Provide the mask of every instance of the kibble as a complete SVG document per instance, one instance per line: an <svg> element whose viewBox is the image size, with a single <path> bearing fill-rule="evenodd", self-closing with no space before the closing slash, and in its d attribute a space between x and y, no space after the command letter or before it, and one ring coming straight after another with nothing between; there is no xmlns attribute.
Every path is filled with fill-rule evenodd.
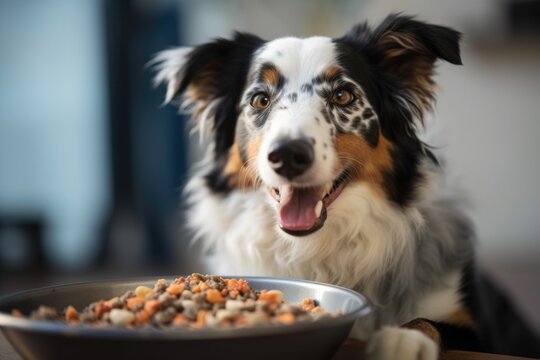
<svg viewBox="0 0 540 360"><path fill-rule="evenodd" d="M167 327L184 327L196 329L207 327L234 327L266 325L290 325L300 321L310 321L337 315L325 312L314 299L305 299L299 304L291 304L284 301L284 294L278 290L254 290L245 279L226 279L213 275L204 275L196 273L186 277L180 277L169 283L164 279L159 279L152 288L145 286L140 286L117 297L92 303L79 312L73 306L69 306L61 313L51 307L41 306L29 315L33 320L64 321L71 325L80 324L101 328L106 326L127 327L147 326L160 328ZM20 317L25 315L13 308L12 315Z"/></svg>

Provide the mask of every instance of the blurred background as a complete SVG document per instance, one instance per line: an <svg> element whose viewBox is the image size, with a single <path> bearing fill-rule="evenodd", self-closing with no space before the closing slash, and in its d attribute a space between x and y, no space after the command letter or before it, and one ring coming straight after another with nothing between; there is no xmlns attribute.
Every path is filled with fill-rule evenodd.
<svg viewBox="0 0 540 360"><path fill-rule="evenodd" d="M439 101L425 136L444 158L448 182L468 203L478 231L478 253L483 266L511 293L522 310L540 330L540 167L540 2L519 0L431 1L412 0L270 1L236 0L221 1L91 0L1 0L0 5L0 295L15 290L70 281L129 276L185 273L199 270L189 245L189 235L183 229L180 193L187 176L188 165L201 156L195 141L190 138L185 118L177 115L174 107L161 107L165 89L151 89L151 72L144 66L157 51L180 45L193 45L221 36L229 36L234 29L253 32L267 39L288 35L303 36L319 35L340 36L356 22L367 20L374 25L390 12L401 11L431 22L451 26L463 32L463 68L441 63L438 69Z"/></svg>

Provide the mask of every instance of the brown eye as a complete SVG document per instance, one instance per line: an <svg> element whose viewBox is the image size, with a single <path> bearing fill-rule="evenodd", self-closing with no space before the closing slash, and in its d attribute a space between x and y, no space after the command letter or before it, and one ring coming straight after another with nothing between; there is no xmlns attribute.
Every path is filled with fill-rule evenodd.
<svg viewBox="0 0 540 360"><path fill-rule="evenodd" d="M257 109L266 109L270 104L270 100L269 96L265 93L261 92L256 94L252 97L251 102L250 101L251 106Z"/></svg>
<svg viewBox="0 0 540 360"><path fill-rule="evenodd" d="M351 104L354 99L353 95L348 90L342 89L338 89L333 93L332 98L331 100L333 104L340 106L345 106Z"/></svg>

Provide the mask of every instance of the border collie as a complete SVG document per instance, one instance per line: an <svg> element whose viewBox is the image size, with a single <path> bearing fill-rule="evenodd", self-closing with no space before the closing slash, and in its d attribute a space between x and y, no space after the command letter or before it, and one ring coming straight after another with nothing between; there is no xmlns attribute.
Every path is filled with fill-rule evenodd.
<svg viewBox="0 0 540 360"><path fill-rule="evenodd" d="M366 295L375 308L371 321L356 324L351 336L369 341L366 350L370 359L436 359L440 350L454 348L529 355L539 354L537 340L513 312L511 304L474 268L474 229L455 201L440 196L440 167L429 146L419 139L418 130L434 101L434 66L439 59L460 66L460 34L450 28L424 23L403 15L390 15L376 29L360 23L341 38L313 37L303 39L290 37L267 41L247 33L235 33L232 39L220 39L192 48L181 48L164 51L154 59L157 73L154 81L167 84L166 103L177 100L181 110L190 112L198 130L210 137L207 158L188 184L189 224L213 255L208 268L212 273L290 277L326 282L354 289Z"/></svg>

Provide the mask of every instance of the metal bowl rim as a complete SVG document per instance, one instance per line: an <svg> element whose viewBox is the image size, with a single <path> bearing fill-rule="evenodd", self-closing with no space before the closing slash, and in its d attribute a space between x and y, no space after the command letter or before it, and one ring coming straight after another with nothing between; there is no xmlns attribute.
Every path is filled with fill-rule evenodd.
<svg viewBox="0 0 540 360"><path fill-rule="evenodd" d="M245 327L228 329L220 329L208 328L195 330L182 328L166 329L152 329L137 328L133 329L115 328L96 328L44 321L40 321L14 317L11 314L0 312L0 328L60 335L71 337L104 338L112 339L193 340L220 339L280 335L297 332L304 332L320 330L351 324L356 320L370 313L372 307L367 299L361 294L353 290L339 286L315 281L254 276L220 276L224 278L240 278L245 279L249 282L255 280L276 283L302 284L327 288L347 293L354 298L361 301L362 305L345 314L334 317L311 321L300 322L290 325L276 325ZM120 285L124 283L138 283L148 281L154 281L159 278L172 279L179 277L175 275L171 276L158 276L81 282L77 282L43 287L21 291L0 297L0 306L15 299L55 289L61 289L93 286L101 284L114 285Z"/></svg>

